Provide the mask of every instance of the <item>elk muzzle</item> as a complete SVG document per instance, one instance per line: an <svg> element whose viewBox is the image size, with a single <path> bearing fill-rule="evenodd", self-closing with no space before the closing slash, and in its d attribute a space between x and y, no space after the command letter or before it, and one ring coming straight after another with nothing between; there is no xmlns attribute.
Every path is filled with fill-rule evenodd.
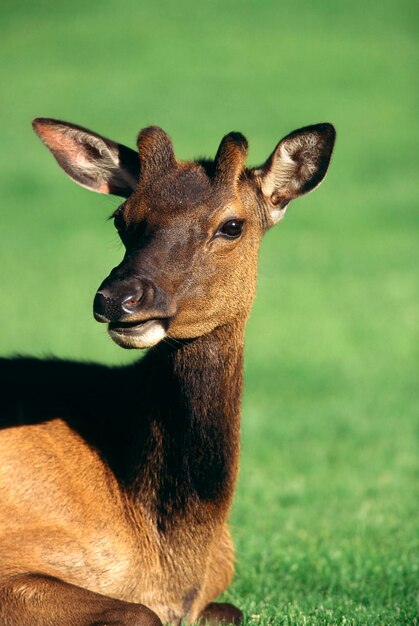
<svg viewBox="0 0 419 626"><path fill-rule="evenodd" d="M163 292L156 287L152 280L140 276L120 278L117 275L117 270L113 270L110 275L99 288L94 298L93 309L94 316L97 321L108 324L108 331L113 340L119 345L126 348L148 348L154 346L165 337L169 324L171 316L168 311L167 298Z"/></svg>

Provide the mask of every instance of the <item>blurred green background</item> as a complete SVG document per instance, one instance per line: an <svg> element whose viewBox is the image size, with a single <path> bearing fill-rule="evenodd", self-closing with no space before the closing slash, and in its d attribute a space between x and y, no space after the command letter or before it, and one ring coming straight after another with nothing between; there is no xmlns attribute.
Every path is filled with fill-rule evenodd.
<svg viewBox="0 0 419 626"><path fill-rule="evenodd" d="M172 135L178 157L213 156L224 133L238 129L250 139L250 164L263 162L281 136L300 126L323 121L333 121L339 133L334 159L325 183L314 194L294 202L284 222L268 234L262 247L258 296L248 327L241 476L232 519L238 559L236 580L225 596L245 609L249 624L417 624L419 559L418 372L419 283L418 206L418 14L414 0L387 1L204 1L21 1L2 0L0 7L1 84L1 133L0 166L2 207L0 213L1 263L0 352L5 355L16 353L55 356L124 364L139 356L115 346L91 316L92 299L97 286L123 255L116 233L106 218L118 204L118 199L89 193L68 181L30 129L32 116L51 116L78 123L133 147L138 129L156 123Z"/></svg>

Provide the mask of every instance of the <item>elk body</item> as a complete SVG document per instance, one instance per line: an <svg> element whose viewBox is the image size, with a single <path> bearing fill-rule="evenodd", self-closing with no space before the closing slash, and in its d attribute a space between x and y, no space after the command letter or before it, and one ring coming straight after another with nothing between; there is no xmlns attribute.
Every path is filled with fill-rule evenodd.
<svg viewBox="0 0 419 626"><path fill-rule="evenodd" d="M213 161L184 162L176 160L170 138L156 126L139 132L138 153L76 125L39 117L33 127L65 172L79 184L97 192L116 194L126 198L113 216L125 249L124 259L101 284L93 302L95 319L108 324L109 335L124 348L153 348L136 365L119 368L68 362L9 359L1 360L2 408L0 439L0 623L9 626L152 626L164 623L241 623L241 613L235 606L212 602L228 586L233 574L233 550L227 523L238 467L243 348L245 323L254 298L259 243L265 230L282 219L289 201L315 188L326 175L336 134L331 124L320 124L296 130L281 141L263 166L249 170L245 165L247 142L238 132L225 136Z"/></svg>

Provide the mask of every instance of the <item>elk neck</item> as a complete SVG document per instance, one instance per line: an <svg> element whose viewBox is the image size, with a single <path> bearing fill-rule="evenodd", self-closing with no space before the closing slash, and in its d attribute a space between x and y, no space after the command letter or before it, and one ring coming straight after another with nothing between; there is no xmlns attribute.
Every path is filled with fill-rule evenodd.
<svg viewBox="0 0 419 626"><path fill-rule="evenodd" d="M149 352L137 366L140 376L141 410L140 423L132 440L131 453L124 458L129 459L128 488L134 501L148 508L162 531L169 524L187 516L200 523L212 516L217 518L226 514L231 500L237 473L240 442L240 412L242 388L244 321L238 321L218 328L207 335L181 343L163 342Z"/></svg>
<svg viewBox="0 0 419 626"><path fill-rule="evenodd" d="M4 415L0 421L0 427L42 423L59 417L98 453L135 508L149 513L162 531L169 524L176 525L184 520L196 523L220 520L227 515L237 474L240 439L240 415L245 319L238 319L196 339L180 342L170 340L161 342L134 365L120 368L66 361L23 359L0 360L0 370L4 384Z"/></svg>

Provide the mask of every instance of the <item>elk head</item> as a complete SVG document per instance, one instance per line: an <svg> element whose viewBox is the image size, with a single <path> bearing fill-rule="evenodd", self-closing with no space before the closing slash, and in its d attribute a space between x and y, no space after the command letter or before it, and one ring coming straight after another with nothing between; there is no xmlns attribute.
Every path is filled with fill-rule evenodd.
<svg viewBox="0 0 419 626"><path fill-rule="evenodd" d="M62 168L76 183L96 192L122 196L125 200L113 214L115 226L125 247L124 258L99 287L94 300L94 315L97 320L108 324L109 333L116 343L127 348L149 348L167 336L178 339L189 339L208 333L217 327L247 316L254 298L259 243L265 231L283 218L289 201L318 187L327 172L335 139L335 130L328 122L295 130L280 141L264 165L252 169L246 168L247 140L239 133L232 132L224 137L213 161L177 161L171 140L163 130L154 126L143 129L138 135L137 152L76 125L46 118L36 118L33 123L34 129Z"/></svg>

